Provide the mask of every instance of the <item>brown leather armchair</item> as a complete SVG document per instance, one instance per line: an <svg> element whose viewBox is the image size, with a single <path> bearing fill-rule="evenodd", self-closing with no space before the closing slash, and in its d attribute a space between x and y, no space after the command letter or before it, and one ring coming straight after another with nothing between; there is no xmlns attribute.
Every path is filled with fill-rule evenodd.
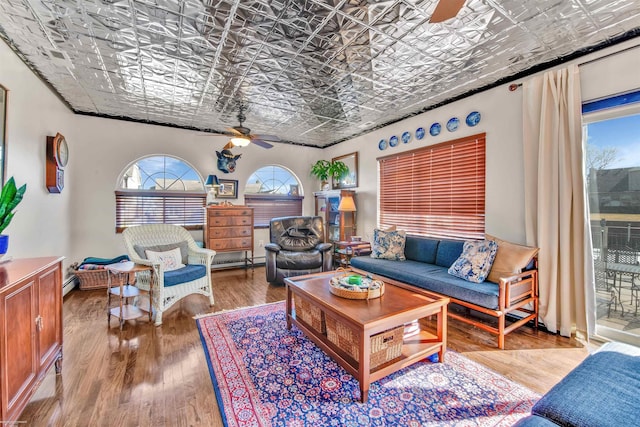
<svg viewBox="0 0 640 427"><path fill-rule="evenodd" d="M332 243L324 243L324 235L323 222L321 216L294 216L274 218L270 221L270 243L265 245L266 255L266 277L268 282L281 284L285 283L283 278L300 275L331 270L332 266Z"/></svg>

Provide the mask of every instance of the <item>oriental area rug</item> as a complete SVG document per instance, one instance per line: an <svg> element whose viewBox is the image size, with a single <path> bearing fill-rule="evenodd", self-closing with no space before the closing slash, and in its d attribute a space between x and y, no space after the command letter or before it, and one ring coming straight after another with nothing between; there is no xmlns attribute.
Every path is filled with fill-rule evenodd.
<svg viewBox="0 0 640 427"><path fill-rule="evenodd" d="M293 326L291 330L287 330L284 302L270 304L214 314L198 318L197 322L213 385L224 422L227 427L246 426L314 426L510 426L528 414L539 395L452 351L447 352L444 363L432 363L426 359L371 384L367 404L359 403L359 388L356 380Z"/></svg>

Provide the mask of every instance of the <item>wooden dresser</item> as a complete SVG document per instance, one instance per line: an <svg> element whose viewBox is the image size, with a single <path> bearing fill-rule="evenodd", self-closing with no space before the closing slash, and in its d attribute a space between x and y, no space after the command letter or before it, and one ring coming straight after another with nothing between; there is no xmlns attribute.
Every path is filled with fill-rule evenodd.
<svg viewBox="0 0 640 427"><path fill-rule="evenodd" d="M62 365L62 342L63 338L62 319L62 257L44 257L40 258L17 259L0 265L0 416L3 424L11 424L16 421L50 368L55 363L56 373L60 373Z"/></svg>
<svg viewBox="0 0 640 427"><path fill-rule="evenodd" d="M205 246L218 252L243 252L244 256L245 268L249 261L253 267L253 208L244 206L208 206L206 209L206 224L204 234ZM251 258L248 257L248 251L251 251Z"/></svg>

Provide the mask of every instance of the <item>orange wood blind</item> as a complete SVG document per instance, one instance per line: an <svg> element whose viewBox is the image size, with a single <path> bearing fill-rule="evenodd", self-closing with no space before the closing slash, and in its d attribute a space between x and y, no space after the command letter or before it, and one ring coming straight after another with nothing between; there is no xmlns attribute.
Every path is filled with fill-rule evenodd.
<svg viewBox="0 0 640 427"><path fill-rule="evenodd" d="M268 227L272 218L286 216L298 216L302 215L302 196L290 196L284 195L280 196L264 195L253 195L245 194L245 202L246 206L254 208L254 227Z"/></svg>
<svg viewBox="0 0 640 427"><path fill-rule="evenodd" d="M115 191L116 203L116 232L122 232L126 227L144 224L173 224L182 226L188 229L202 229L204 222L204 208L207 194L201 193L158 191Z"/></svg>
<svg viewBox="0 0 640 427"><path fill-rule="evenodd" d="M382 228L394 225L410 234L452 239L484 239L485 221L485 187L486 139L484 133L377 159L379 163L380 213L379 221Z"/></svg>

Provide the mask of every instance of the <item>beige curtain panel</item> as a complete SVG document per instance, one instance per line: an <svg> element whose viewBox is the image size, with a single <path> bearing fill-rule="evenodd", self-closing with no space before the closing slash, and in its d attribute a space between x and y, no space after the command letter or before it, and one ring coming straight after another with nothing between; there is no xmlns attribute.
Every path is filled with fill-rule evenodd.
<svg viewBox="0 0 640 427"><path fill-rule="evenodd" d="M586 334L588 330L587 312L595 313L595 307L586 308L593 288L593 266L584 174L579 69L575 64L565 69L550 71L531 79L523 84L523 119L525 171L525 215L527 244L540 247L539 260L540 318L548 330L558 332L563 336L570 336L574 329Z"/></svg>

